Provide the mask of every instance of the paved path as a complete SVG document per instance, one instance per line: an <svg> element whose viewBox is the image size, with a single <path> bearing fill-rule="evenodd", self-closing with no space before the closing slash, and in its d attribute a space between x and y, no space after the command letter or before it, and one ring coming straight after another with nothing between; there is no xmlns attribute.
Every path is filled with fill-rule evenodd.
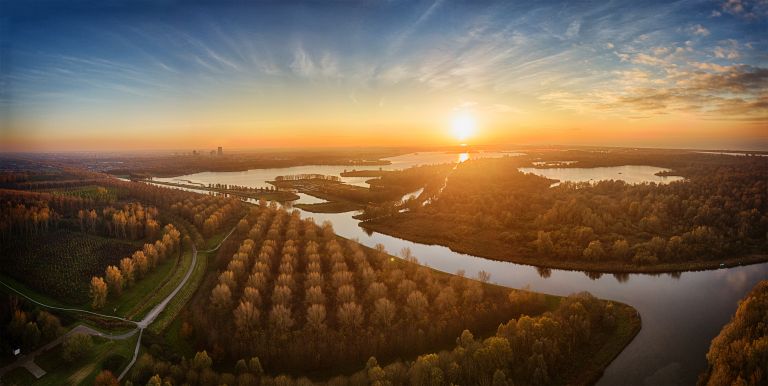
<svg viewBox="0 0 768 386"><path fill-rule="evenodd" d="M140 350L140 346L141 338L143 333L143 329L139 329L139 336L137 340L137 343L134 350L134 354L131 360L125 368L120 374L118 378L119 381L123 379L124 377L136 362L138 354Z"/></svg>
<svg viewBox="0 0 768 386"><path fill-rule="evenodd" d="M165 308L168 304L184 286L193 272L197 262L197 248L192 244L192 261L189 268L184 277L174 290L163 300L159 303L149 312L145 316L142 320L137 323L137 327L142 330L150 325Z"/></svg>
<svg viewBox="0 0 768 386"><path fill-rule="evenodd" d="M192 246L192 262L189 269L180 283L165 299L156 306L139 322L137 324L139 332L139 337L134 351L134 355L130 362L119 376L118 379L120 382L132 367L137 359L138 354L140 350L141 338L144 329L152 323L166 307L167 305L177 294L184 286L193 272L196 266L198 252L194 243ZM221 241L217 246L211 249L202 251L206 253L218 250L221 246L236 229L236 225Z"/></svg>
<svg viewBox="0 0 768 386"><path fill-rule="evenodd" d="M115 319L135 324L137 328L123 334L108 335L84 325L79 325L71 330L66 334L52 341L40 348L17 359L17 361L0 369L0 378L9 371L20 366L27 368L37 379L45 375L45 371L34 363L34 357L61 343L68 336L78 332L114 340L120 340L130 338L138 332L139 334L134 352L134 356L118 378L119 381L127 374L137 359L140 348L143 330L154 322L171 301L185 285L196 267L198 250L192 244L192 262L184 277L177 286L164 300L159 303L138 322L116 316L107 315L80 309L51 306L37 301L1 281L0 284L28 300L40 306L56 310L84 313L106 318ZM206 253L218 250L221 246L236 229L236 225L222 240L216 247L202 251Z"/></svg>

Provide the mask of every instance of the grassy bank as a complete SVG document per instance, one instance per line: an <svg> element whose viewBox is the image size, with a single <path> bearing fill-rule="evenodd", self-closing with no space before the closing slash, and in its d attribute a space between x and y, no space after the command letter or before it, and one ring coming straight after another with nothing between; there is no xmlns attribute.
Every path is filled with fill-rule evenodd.
<svg viewBox="0 0 768 386"><path fill-rule="evenodd" d="M92 385L97 374L108 366L113 373L118 374L128 363L133 354L133 350L136 343L137 335L124 340L111 340L97 337L93 337L93 347L86 356L72 363L63 362L61 358L62 345L58 345L36 357L35 362L47 373L39 379L35 379L24 367L19 367L6 374L2 380L5 385L55 386L64 384L79 385Z"/></svg>
<svg viewBox="0 0 768 386"><path fill-rule="evenodd" d="M164 299L176 287L183 277L191 263L192 257L192 253L189 247L184 248L178 259L164 262L164 264L168 264L170 269L164 269L165 275L160 275L156 278L147 277L142 280L147 281L144 296L140 298L141 302L134 302L127 316L135 320L140 319L156 305ZM137 283L136 287L145 283Z"/></svg>
<svg viewBox="0 0 768 386"><path fill-rule="evenodd" d="M102 311L106 313L110 313L130 319L139 319L154 303L153 301L162 290L165 283L173 282L171 274L179 269L180 262L176 259L166 259L146 276L136 281L133 287L124 290L122 295L118 298L112 297L105 305Z"/></svg>
<svg viewBox="0 0 768 386"><path fill-rule="evenodd" d="M189 279L185 285L168 304L163 311L147 330L149 332L155 334L160 334L168 328L174 321L178 314L195 293L202 282L208 268L208 261L216 252L208 252L198 251L197 261L193 271ZM228 230L212 237L207 240L203 250L208 250L217 247L224 239L229 232ZM185 275L189 265L181 271L179 281Z"/></svg>

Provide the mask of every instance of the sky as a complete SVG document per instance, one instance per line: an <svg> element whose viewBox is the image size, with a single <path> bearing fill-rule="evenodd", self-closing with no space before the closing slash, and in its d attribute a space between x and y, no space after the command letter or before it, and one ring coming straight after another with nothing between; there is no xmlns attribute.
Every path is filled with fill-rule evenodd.
<svg viewBox="0 0 768 386"><path fill-rule="evenodd" d="M346 1L97 1L0 0L0 151L30 151L228 148L376 146L476 144L555 144L768 150L768 0L666 1ZM468 116L474 121L475 133L464 139L453 134L452 125Z"/></svg>

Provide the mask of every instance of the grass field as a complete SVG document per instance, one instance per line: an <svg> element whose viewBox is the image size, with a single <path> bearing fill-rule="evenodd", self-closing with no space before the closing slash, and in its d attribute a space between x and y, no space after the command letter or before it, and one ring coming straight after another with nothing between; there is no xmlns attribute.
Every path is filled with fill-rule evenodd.
<svg viewBox="0 0 768 386"><path fill-rule="evenodd" d="M94 345L90 353L85 357L72 364L64 363L61 359L62 346L59 345L44 353L36 358L36 363L48 373L31 385L37 386L60 385L64 384L81 385L92 385L94 377L103 369L103 365L107 358L114 356L115 360L111 360L113 366L112 373L119 373L128 363L133 354L137 337L136 335L128 339L115 341L97 337L93 338Z"/></svg>
<svg viewBox="0 0 768 386"><path fill-rule="evenodd" d="M136 281L133 287L124 290L122 296L118 298L111 297L101 312L110 313L130 319L135 319L139 318L150 309L152 305L157 304L151 300L158 296L158 289L167 282L174 282L170 275L177 271L179 263L176 258L168 258L145 277Z"/></svg>
<svg viewBox="0 0 768 386"><path fill-rule="evenodd" d="M208 260L217 252L202 252L198 251L197 262L191 275L187 283L168 304L165 309L158 317L152 325L148 327L148 331L154 334L160 334L168 328L181 310L192 297L197 290L205 276L208 266ZM207 241L204 249L208 249L216 247L221 241L226 234L221 232ZM181 273L181 278L186 272L186 267Z"/></svg>
<svg viewBox="0 0 768 386"><path fill-rule="evenodd" d="M49 189L45 191L55 194L74 196L91 199L100 203L113 203L117 201L119 197L127 195L126 189L106 188L94 185L87 185L78 187Z"/></svg>
<svg viewBox="0 0 768 386"><path fill-rule="evenodd" d="M26 296L38 302L57 307L71 307L71 305L65 304L45 294L41 293L19 281L5 274L0 273L0 280L15 290L20 292ZM2 285L0 285L0 291L2 291L10 294L14 294L14 292L6 288Z"/></svg>
<svg viewBox="0 0 768 386"><path fill-rule="evenodd" d="M148 294L144 301L132 310L131 317L136 320L140 319L156 305L168 296L176 287L183 278L189 268L192 261L192 251L188 249L183 252L178 264L174 266L172 271L168 272L163 282L156 282L152 288L152 292Z"/></svg>

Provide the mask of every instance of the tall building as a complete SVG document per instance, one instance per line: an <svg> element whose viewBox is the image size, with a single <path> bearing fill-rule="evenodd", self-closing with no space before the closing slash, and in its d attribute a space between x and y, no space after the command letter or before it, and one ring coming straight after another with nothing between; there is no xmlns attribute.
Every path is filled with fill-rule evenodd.
<svg viewBox="0 0 768 386"><path fill-rule="evenodd" d="M224 155L223 154L223 149L220 145L218 148L217 154L220 156Z"/></svg>

